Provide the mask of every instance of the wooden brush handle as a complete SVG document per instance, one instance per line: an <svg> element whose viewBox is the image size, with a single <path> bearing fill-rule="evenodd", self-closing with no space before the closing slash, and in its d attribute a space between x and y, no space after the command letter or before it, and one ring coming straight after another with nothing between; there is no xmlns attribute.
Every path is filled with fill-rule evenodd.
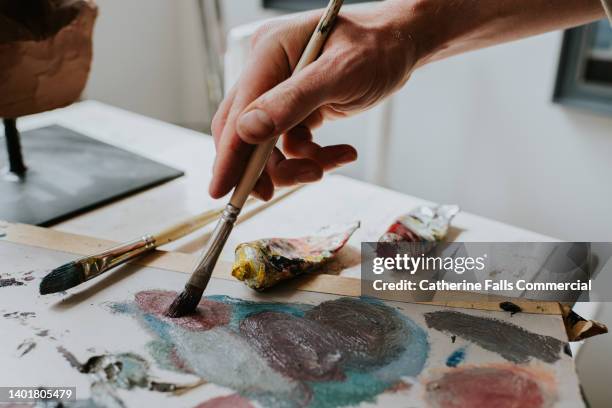
<svg viewBox="0 0 612 408"><path fill-rule="evenodd" d="M269 158L277 142L280 135L275 135L272 139L257 146L250 157L249 161L240 181L234 191L230 200L230 204L239 209L241 209L262 173ZM293 75L317 59L328 36L343 3L343 0L330 0L328 5L314 32L305 48L297 65L293 72Z"/></svg>
<svg viewBox="0 0 612 408"><path fill-rule="evenodd" d="M207 211L193 217L186 219L179 223L161 231L154 236L155 240L155 246L159 247L181 238L193 232L217 219L223 211L222 207L221 209L215 209Z"/></svg>

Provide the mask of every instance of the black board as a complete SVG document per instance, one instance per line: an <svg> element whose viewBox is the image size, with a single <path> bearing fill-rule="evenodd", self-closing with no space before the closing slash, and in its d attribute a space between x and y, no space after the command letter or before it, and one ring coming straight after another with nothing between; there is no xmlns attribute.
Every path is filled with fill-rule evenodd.
<svg viewBox="0 0 612 408"><path fill-rule="evenodd" d="M0 176L0 220L46 226L117 199L182 176L183 172L127 151L94 139L58 125L52 125L42 128L21 132L21 139L24 158L28 170L25 178L21 180L12 179L4 175ZM6 167L8 161L5 149L0 149L0 168Z"/></svg>

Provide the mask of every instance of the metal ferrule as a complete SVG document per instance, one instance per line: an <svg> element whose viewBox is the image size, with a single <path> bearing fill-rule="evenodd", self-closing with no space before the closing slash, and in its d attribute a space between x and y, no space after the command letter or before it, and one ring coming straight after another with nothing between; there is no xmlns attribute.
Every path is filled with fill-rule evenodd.
<svg viewBox="0 0 612 408"><path fill-rule="evenodd" d="M154 237L150 235L146 235L140 239L112 248L94 256L83 258L78 261L76 261L82 265L86 281L128 261L156 247L156 242Z"/></svg>
<svg viewBox="0 0 612 408"><path fill-rule="evenodd" d="M203 290L205 289L209 281L220 254L232 230L240 210L229 203L222 214L202 255L198 261L191 277L187 285L193 286Z"/></svg>

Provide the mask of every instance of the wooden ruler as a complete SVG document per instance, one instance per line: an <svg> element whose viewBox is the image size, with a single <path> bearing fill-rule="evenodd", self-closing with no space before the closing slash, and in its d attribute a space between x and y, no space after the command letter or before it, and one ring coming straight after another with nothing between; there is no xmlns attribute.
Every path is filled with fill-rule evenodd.
<svg viewBox="0 0 612 408"><path fill-rule="evenodd" d="M77 256L86 256L116 245L116 242L85 236L67 233L29 225L21 224L4 223L0 221L0 241L4 241L27 246L46 249L73 254ZM296 290L326 293L343 296L361 296L361 283L360 279L324 274L313 274L299 277L287 285ZM196 261L197 255L157 250L150 254L131 262L133 264L189 274L192 270L193 265ZM414 303L435 305L449 307L496 311L500 311L499 302L505 299L478 294L469 294L473 301L457 300L449 301L448 293L444 293L444 300L434 298L426 302L415 301ZM554 315L563 315L560 306L557 302L546 302L522 300L512 300L526 313ZM214 278L230 280L235 280L231 275L231 262L220 260L213 273ZM398 293L398 299L391 298L387 300L402 301L406 302L405 298L400 298Z"/></svg>

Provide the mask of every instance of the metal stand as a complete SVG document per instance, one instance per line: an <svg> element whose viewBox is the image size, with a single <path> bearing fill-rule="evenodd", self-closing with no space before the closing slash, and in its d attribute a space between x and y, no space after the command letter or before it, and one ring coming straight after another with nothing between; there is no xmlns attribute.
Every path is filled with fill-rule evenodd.
<svg viewBox="0 0 612 408"><path fill-rule="evenodd" d="M4 125L7 150L9 163L8 172L21 177L25 175L27 168L24 162L21 148L20 135L16 125L16 119L4 119L3 121Z"/></svg>

